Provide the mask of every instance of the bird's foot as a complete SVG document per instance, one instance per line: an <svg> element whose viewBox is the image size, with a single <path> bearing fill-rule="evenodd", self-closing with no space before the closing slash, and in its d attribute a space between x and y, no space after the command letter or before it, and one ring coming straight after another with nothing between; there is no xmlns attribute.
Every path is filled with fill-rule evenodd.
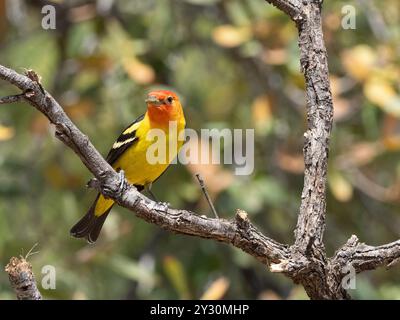
<svg viewBox="0 0 400 320"><path fill-rule="evenodd" d="M124 170L120 169L118 173L120 182L119 191L121 193L122 193L126 185L126 182Z"/></svg>
<svg viewBox="0 0 400 320"><path fill-rule="evenodd" d="M107 199L111 198L120 197L122 194L126 186L126 181L124 172L122 169L118 171L118 184L119 182L117 189L111 188L110 186L106 185L105 184L102 188L102 192L103 196Z"/></svg>

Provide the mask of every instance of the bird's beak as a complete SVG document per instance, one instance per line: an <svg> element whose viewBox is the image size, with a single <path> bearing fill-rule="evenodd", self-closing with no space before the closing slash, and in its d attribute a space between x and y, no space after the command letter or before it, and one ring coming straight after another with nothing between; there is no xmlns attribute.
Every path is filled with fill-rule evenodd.
<svg viewBox="0 0 400 320"><path fill-rule="evenodd" d="M152 95L150 95L150 97L149 95L145 101L147 103L152 105L156 105L157 106L162 104L162 103L156 96Z"/></svg>

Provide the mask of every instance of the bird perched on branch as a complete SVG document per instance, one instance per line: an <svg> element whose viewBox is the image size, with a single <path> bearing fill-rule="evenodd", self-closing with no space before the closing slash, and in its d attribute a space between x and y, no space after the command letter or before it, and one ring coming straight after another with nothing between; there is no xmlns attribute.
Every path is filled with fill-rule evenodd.
<svg viewBox="0 0 400 320"><path fill-rule="evenodd" d="M184 141L182 134L185 127L185 120L181 104L177 95L171 91L163 90L149 92L147 99L147 112L136 120L125 129L115 142L106 159L116 171L123 170L127 181L133 185L140 191L147 189L153 197L150 190L153 182L165 171L176 156ZM108 215L115 202L111 199L106 199L100 192L86 214L70 231L72 236L79 238L86 238L89 243L95 242Z"/></svg>

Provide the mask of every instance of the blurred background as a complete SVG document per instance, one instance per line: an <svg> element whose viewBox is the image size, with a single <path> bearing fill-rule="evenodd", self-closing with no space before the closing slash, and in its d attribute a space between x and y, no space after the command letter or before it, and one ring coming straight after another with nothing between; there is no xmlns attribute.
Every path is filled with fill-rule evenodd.
<svg viewBox="0 0 400 320"><path fill-rule="evenodd" d="M304 82L300 69L296 27L284 14L262 0L156 0L42 1L0 0L0 63L21 72L30 67L41 75L43 85L62 105L81 130L88 135L98 150L105 155L122 129L145 111L144 97L150 89L169 88L178 92L183 100L188 127L198 130L202 128L255 128L255 170L251 176L234 176L232 166L173 165L154 186L153 191L159 198L177 208L186 208L202 214L212 215L193 176L201 172L221 217L232 218L236 208L243 208L263 232L281 242L292 243L303 182L303 133L306 128ZM186 299L190 298L271 299L307 299L305 291L281 275L269 273L263 265L237 249L212 241L169 233L142 221L124 208L114 207L95 246L69 236L69 229L86 211L96 194L84 186L91 176L74 153L58 141L44 116L24 103L0 107L0 267L2 271L11 256L25 255L36 242L36 254L30 257L38 282L42 280L41 267L52 264L57 270L56 290L42 290L45 299ZM335 112L335 122L330 151L327 228L325 242L329 257L353 234L372 246L398 240L400 227L400 4L398 0L356 0L352 1L324 1L324 32L328 52ZM357 276L356 289L350 292L356 299L400 299L400 267L387 271L382 269ZM43 30L41 9L51 3L56 9L56 30ZM342 8L350 4L355 11L356 29L344 29ZM4 271L0 275L0 299L15 299ZM0 96L16 93L16 89L3 82L0 87Z"/></svg>

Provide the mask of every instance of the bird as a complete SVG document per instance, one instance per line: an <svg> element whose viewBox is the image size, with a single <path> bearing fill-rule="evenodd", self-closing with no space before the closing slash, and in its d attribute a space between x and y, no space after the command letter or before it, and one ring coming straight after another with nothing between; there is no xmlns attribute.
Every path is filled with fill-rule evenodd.
<svg viewBox="0 0 400 320"><path fill-rule="evenodd" d="M106 158L107 162L119 173L122 169L126 180L140 191L147 190L154 199L151 189L152 184L156 181L169 166L172 161L177 155L184 142L181 138L186 122L181 103L177 94L168 90L156 90L148 93L146 100L147 110L145 114L139 117L124 130L113 145ZM97 197L85 215L71 228L70 233L75 238L86 238L87 242L94 243L98 238L103 225L114 204L114 200L106 198L99 192ZM155 143L155 139L149 139L150 134L153 129L166 135L158 143L159 149L156 155L165 154L164 161L149 161L149 151Z"/></svg>

